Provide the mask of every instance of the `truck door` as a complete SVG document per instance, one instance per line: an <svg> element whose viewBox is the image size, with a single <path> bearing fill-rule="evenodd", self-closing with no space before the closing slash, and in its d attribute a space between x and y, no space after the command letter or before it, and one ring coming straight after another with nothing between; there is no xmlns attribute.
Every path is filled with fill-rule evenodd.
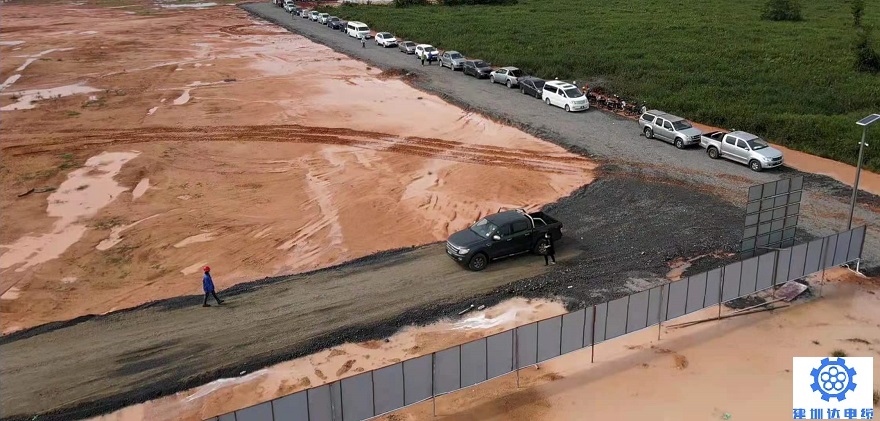
<svg viewBox="0 0 880 421"><path fill-rule="evenodd" d="M749 159L750 149L745 141L740 139L737 139L736 153L740 162L747 163Z"/></svg>
<svg viewBox="0 0 880 421"><path fill-rule="evenodd" d="M724 137L723 141L721 144L722 154L729 159L739 161L739 157L736 154L736 138L728 135Z"/></svg>
<svg viewBox="0 0 880 421"><path fill-rule="evenodd" d="M511 230L510 239L511 246L507 254L521 253L529 251L531 247L532 233L531 223L525 219L521 221L516 221L511 224Z"/></svg>
<svg viewBox="0 0 880 421"><path fill-rule="evenodd" d="M672 143L674 139L674 129L670 121L664 120L661 132L663 136L663 139L670 143Z"/></svg>

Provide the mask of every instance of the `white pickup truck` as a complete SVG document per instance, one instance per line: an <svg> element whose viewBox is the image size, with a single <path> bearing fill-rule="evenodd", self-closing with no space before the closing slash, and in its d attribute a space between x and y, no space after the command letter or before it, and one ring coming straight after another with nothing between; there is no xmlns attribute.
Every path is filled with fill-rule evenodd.
<svg viewBox="0 0 880 421"><path fill-rule="evenodd" d="M722 131L712 131L701 136L700 145L707 150L709 157L713 159L723 158L748 165L750 169L757 172L783 165L783 156L782 152L772 147L763 139L755 135L741 131L728 132Z"/></svg>

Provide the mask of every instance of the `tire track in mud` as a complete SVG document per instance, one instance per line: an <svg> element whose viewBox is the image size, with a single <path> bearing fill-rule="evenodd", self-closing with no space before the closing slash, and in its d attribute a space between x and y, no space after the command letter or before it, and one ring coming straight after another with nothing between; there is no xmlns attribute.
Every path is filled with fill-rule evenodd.
<svg viewBox="0 0 880 421"><path fill-rule="evenodd" d="M28 156L61 151L80 150L102 147L146 143L169 142L271 142L349 146L378 151L475 164L519 168L533 171L560 174L578 174L595 168L595 164L588 159L561 153L557 154L533 150L508 148L421 137L401 137L389 134L340 128L313 127L298 125L275 125L271 126L220 126L183 128L161 127L122 129L104 129L85 131L62 131L40 134L29 134L26 138L41 137L43 142L27 144L23 135L11 133L1 151L10 156Z"/></svg>

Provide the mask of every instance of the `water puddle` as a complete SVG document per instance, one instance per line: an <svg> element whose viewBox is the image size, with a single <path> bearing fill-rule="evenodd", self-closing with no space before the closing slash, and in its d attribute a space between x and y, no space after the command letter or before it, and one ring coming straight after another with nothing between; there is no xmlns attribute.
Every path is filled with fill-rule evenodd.
<svg viewBox="0 0 880 421"><path fill-rule="evenodd" d="M106 206L127 189L116 182L114 178L121 170L123 165L138 156L141 152L106 152L88 159L83 167L70 172L67 179L48 197L47 215L58 220L54 223L52 232L35 236L27 235L8 245L0 245L6 252L0 256L0 269L6 269L17 265L16 272L21 272L31 267L57 258L82 237L87 229L85 224L79 223L80 219L95 215L100 209Z"/></svg>
<svg viewBox="0 0 880 421"><path fill-rule="evenodd" d="M216 6L218 3L210 2L205 3L199 3L177 4L162 4L161 7L164 8L174 9L181 8L194 8L199 9Z"/></svg>
<svg viewBox="0 0 880 421"><path fill-rule="evenodd" d="M186 103L190 100L190 89L185 89L182 95L181 95L176 99L173 102L174 105L182 105Z"/></svg>
<svg viewBox="0 0 880 421"><path fill-rule="evenodd" d="M10 288L0 296L0 300L13 300L17 299L20 295L20 289L14 286Z"/></svg>
<svg viewBox="0 0 880 421"><path fill-rule="evenodd" d="M213 240L215 234L210 232L206 232L208 233L204 233L188 237L185 239L173 245L176 248L181 248L191 244L203 242L207 242Z"/></svg>
<svg viewBox="0 0 880 421"><path fill-rule="evenodd" d="M25 41L0 41L0 46L16 46L25 43Z"/></svg>
<svg viewBox="0 0 880 421"><path fill-rule="evenodd" d="M148 190L150 186L149 182L149 178L143 178L136 186L132 192L133 200L140 197Z"/></svg>
<svg viewBox="0 0 880 421"><path fill-rule="evenodd" d="M70 85L47 89L31 90L19 91L12 94L18 97L16 102L0 108L0 111L8 111L34 109L38 101L55 97L63 97L80 94L98 92L101 90L87 86L83 83Z"/></svg>
<svg viewBox="0 0 880 421"><path fill-rule="evenodd" d="M2 91L13 84L14 83L21 77L21 74L14 74L9 77L1 84L0 85L0 91Z"/></svg>
<svg viewBox="0 0 880 421"><path fill-rule="evenodd" d="M180 271L183 275L190 275L199 272L202 268L208 264L208 262L206 261L202 261L185 268Z"/></svg>
<svg viewBox="0 0 880 421"><path fill-rule="evenodd" d="M21 71L25 70L28 66L37 60L39 59L37 58L32 58L34 57L26 59L26 60L22 65L15 69L15 71Z"/></svg>
<svg viewBox="0 0 880 421"><path fill-rule="evenodd" d="M151 216L137 221L131 224L126 225L122 226L112 227L110 236L106 239L101 241L96 247L97 250L102 251L108 250L114 246L119 243L124 239L121 235L122 232L139 224L140 223L158 216L162 214L156 214Z"/></svg>
<svg viewBox="0 0 880 421"><path fill-rule="evenodd" d="M149 109L147 113L147 116L151 116L152 115L157 111L159 107L153 107Z"/></svg>

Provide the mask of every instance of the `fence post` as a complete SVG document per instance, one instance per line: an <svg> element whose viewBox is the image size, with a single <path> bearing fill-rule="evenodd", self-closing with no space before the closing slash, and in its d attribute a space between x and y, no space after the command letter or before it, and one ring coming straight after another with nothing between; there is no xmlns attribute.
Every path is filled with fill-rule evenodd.
<svg viewBox="0 0 880 421"><path fill-rule="evenodd" d="M826 260L827 256L826 256L828 249L826 246L826 242L829 242L829 237L823 238L821 249L820 247L822 272L820 277L819 286L819 297L822 297L823 290L823 286L825 281L826 265Z"/></svg>
<svg viewBox="0 0 880 421"><path fill-rule="evenodd" d="M718 315L717 317L719 321L721 317L722 306L723 287L726 271L726 265L721 268L721 275L719 284L718 305Z"/></svg>
<svg viewBox="0 0 880 421"><path fill-rule="evenodd" d="M520 384L518 350L518 328L514 328L513 334L512 339L513 337L514 366L516 374L516 384L518 390L520 388Z"/></svg>
<svg viewBox="0 0 880 421"><path fill-rule="evenodd" d="M594 305L593 308L593 315L592 324L593 324L591 332L591 363L595 362L594 361L595 347L595 338L596 316L597 312L596 309L596 305Z"/></svg>
<svg viewBox="0 0 880 421"><path fill-rule="evenodd" d="M435 361L436 351L432 355L432 374L431 378L432 384L432 411L433 417L436 417L436 400L435 381L434 376L435 378Z"/></svg>
<svg viewBox="0 0 880 421"><path fill-rule="evenodd" d="M663 289L664 285L660 285L660 303L658 303L658 334L657 338L659 342L660 339L662 326L661 309L663 307L659 304L662 304L663 300ZM668 284L666 284L667 288L668 290ZM668 296L668 292L667 295ZM668 301L668 297L667 298Z"/></svg>

